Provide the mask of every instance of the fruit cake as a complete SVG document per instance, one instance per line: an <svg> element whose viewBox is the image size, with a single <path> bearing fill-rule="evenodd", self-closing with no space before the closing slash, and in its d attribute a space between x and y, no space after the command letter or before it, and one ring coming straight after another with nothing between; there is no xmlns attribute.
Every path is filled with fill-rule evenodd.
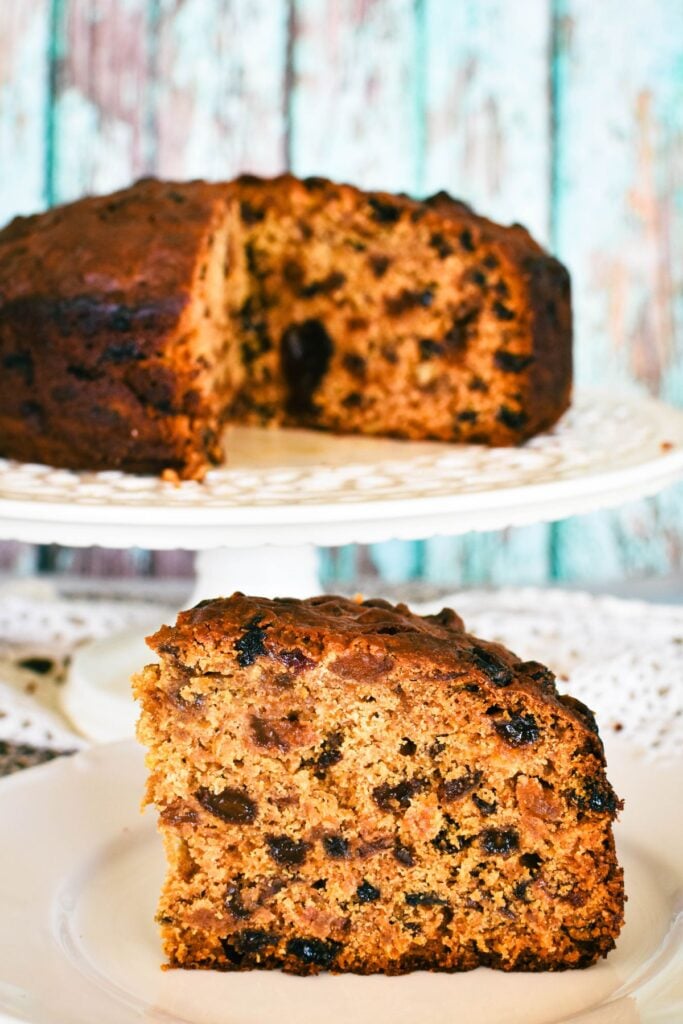
<svg viewBox="0 0 683 1024"><path fill-rule="evenodd" d="M229 183L163 183L149 178L111 196L84 199L33 217L16 219L0 232L0 455L76 468L115 468L141 473L171 470L182 477L198 477L223 458L219 435L225 421L303 426L341 432L500 445L513 445L552 425L569 404L572 374L570 289L567 272L519 226L502 227L474 214L469 207L441 193L424 202L288 174L269 181L246 175Z"/></svg>
<svg viewBox="0 0 683 1024"><path fill-rule="evenodd" d="M322 971L398 974L418 969L457 971L485 965L506 970L556 970L589 966L612 949L623 922L623 877L615 853L611 824L621 804L606 778L603 749L592 713L575 699L557 694L552 673L537 662L523 662L501 646L472 637L452 610L422 617L381 600L356 602L328 595L307 600L250 598L238 593L229 598L202 602L148 639L161 661L138 674L133 686L142 707L137 736L147 748L148 783L145 801L156 806L169 865L157 915L170 967L228 969L279 968L302 975Z"/></svg>

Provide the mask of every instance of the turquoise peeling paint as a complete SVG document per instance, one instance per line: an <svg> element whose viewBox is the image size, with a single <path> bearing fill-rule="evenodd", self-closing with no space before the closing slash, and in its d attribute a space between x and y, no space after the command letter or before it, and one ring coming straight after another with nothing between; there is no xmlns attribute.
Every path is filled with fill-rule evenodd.
<svg viewBox="0 0 683 1024"><path fill-rule="evenodd" d="M45 161L45 204L50 207L59 201L56 185L57 113L57 96L59 65L66 55L65 28L65 4L68 0L50 0L49 15L49 47L47 56L49 91L46 120Z"/></svg>

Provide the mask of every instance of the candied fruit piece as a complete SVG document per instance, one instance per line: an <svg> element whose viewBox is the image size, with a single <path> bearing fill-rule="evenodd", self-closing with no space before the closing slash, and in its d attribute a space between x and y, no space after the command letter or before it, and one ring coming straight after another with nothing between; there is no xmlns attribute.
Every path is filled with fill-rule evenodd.
<svg viewBox="0 0 683 1024"><path fill-rule="evenodd" d="M325 968L329 968L338 956L342 947L340 943L332 940L322 940L312 937L297 937L288 941L286 949L288 953L304 963Z"/></svg>
<svg viewBox="0 0 683 1024"><path fill-rule="evenodd" d="M333 341L322 323L315 319L309 319L300 323L291 323L282 334L280 349L282 371L287 384L288 394L287 403L288 411L293 414L311 412L313 408L313 396L326 373L334 350Z"/></svg>
<svg viewBox="0 0 683 1024"><path fill-rule="evenodd" d="M195 792L195 797L202 807L215 816L228 823L235 824L250 824L257 818L257 803L243 791L231 788L226 788L217 794L203 787Z"/></svg>
<svg viewBox="0 0 683 1024"><path fill-rule="evenodd" d="M252 714L250 717L250 726L254 741L259 746L265 748L273 748L285 752L289 749L288 743L281 737L273 723L268 720Z"/></svg>
<svg viewBox="0 0 683 1024"><path fill-rule="evenodd" d="M258 962L258 954L268 947L277 945L280 936L260 930L250 929L220 939L221 945L226 958L237 966L241 966L245 961Z"/></svg>
<svg viewBox="0 0 683 1024"><path fill-rule="evenodd" d="M405 894L405 902L411 906L448 906L448 900L431 891L427 892L411 892Z"/></svg>
<svg viewBox="0 0 683 1024"><path fill-rule="evenodd" d="M365 879L364 879L361 885L357 888L356 893L357 900L361 903L375 902L380 898L381 894L380 890Z"/></svg>
<svg viewBox="0 0 683 1024"><path fill-rule="evenodd" d="M295 648L290 650L282 650L276 653L277 659L289 669L293 671L297 676L301 672L315 667L315 662L307 656L299 649L299 648Z"/></svg>
<svg viewBox="0 0 683 1024"><path fill-rule="evenodd" d="M462 248L469 252L474 252L476 248L471 231L468 229L463 229L460 233L459 237Z"/></svg>
<svg viewBox="0 0 683 1024"><path fill-rule="evenodd" d="M517 899L526 902L528 901L527 890L530 883L529 880L524 880L516 883L513 887L513 896Z"/></svg>
<svg viewBox="0 0 683 1024"><path fill-rule="evenodd" d="M444 802L451 802L471 792L479 785L482 779L482 772L478 770L474 770L468 769L463 775L457 778L449 779L445 780L441 785L439 791L439 795Z"/></svg>
<svg viewBox="0 0 683 1024"><path fill-rule="evenodd" d="M388 783L384 783L373 789L373 799L381 810L395 810L395 804L404 811L409 807L414 796L428 788L427 780L420 778L415 778L402 781L392 786Z"/></svg>
<svg viewBox="0 0 683 1024"><path fill-rule="evenodd" d="M394 858L400 863L406 866L414 866L414 852L412 848L399 842L394 845L393 852Z"/></svg>
<svg viewBox="0 0 683 1024"><path fill-rule="evenodd" d="M472 796L472 800L476 806L484 816L489 816L495 814L497 809L497 805L496 801L488 802L475 793Z"/></svg>
<svg viewBox="0 0 683 1024"><path fill-rule="evenodd" d="M234 648L238 653L237 662L242 667L247 667L255 662L256 658L266 653L264 642L266 635L265 630L259 626L264 616L256 615L247 624L244 634L235 641Z"/></svg>
<svg viewBox="0 0 683 1024"><path fill-rule="evenodd" d="M391 262L390 258L382 255L371 255L369 258L369 263L373 273L376 278L380 278L384 276Z"/></svg>
<svg viewBox="0 0 683 1024"><path fill-rule="evenodd" d="M518 747L535 743L539 737L539 729L533 714L513 714L509 719L495 722L495 730L502 739L511 746Z"/></svg>
<svg viewBox="0 0 683 1024"><path fill-rule="evenodd" d="M452 246L441 233L437 232L431 235L429 241L430 246L435 249L440 259L444 259L453 254L454 250Z"/></svg>
<svg viewBox="0 0 683 1024"><path fill-rule="evenodd" d="M481 845L485 851L492 854L499 853L506 856L518 848L519 844L519 835L515 830L493 829L487 829L480 835Z"/></svg>
<svg viewBox="0 0 683 1024"><path fill-rule="evenodd" d="M528 852L521 855L519 859L520 864L529 870L534 875L538 873L543 862L542 858L538 853L532 852Z"/></svg>
<svg viewBox="0 0 683 1024"><path fill-rule="evenodd" d="M515 319L515 313L508 307L498 300L493 303L493 311L496 318L502 321L509 321Z"/></svg>
<svg viewBox="0 0 683 1024"><path fill-rule="evenodd" d="M246 919L250 917L252 912L244 903L241 889L237 881L228 885L224 901L225 907L234 918L239 919Z"/></svg>
<svg viewBox="0 0 683 1024"><path fill-rule="evenodd" d="M569 790L568 796L582 812L587 810L596 813L605 813L614 814L620 806L620 801L607 781L602 782L597 779L587 778L582 781L582 791Z"/></svg>
<svg viewBox="0 0 683 1024"><path fill-rule="evenodd" d="M452 819L446 816L446 824L431 841L432 845L442 853L452 854L456 854L468 848L473 843L475 836L470 836L464 835L459 831L460 825Z"/></svg>
<svg viewBox="0 0 683 1024"><path fill-rule="evenodd" d="M534 360L534 356L512 353L501 349L494 352L494 362L495 366L504 372L517 374L523 372Z"/></svg>
<svg viewBox="0 0 683 1024"><path fill-rule="evenodd" d="M495 654L478 645L472 646L472 659L477 668L481 670L494 685L501 687L506 687L514 680L514 674L510 667L506 664Z"/></svg>
<svg viewBox="0 0 683 1024"><path fill-rule="evenodd" d="M388 224L395 223L400 219L401 213L401 207L384 199L381 199L375 196L368 197L368 204L372 211L372 216L375 221Z"/></svg>
<svg viewBox="0 0 683 1024"><path fill-rule="evenodd" d="M519 430L527 423L527 415L522 411L516 411L511 409L506 405L502 405L498 411L497 416L497 420L512 430Z"/></svg>
<svg viewBox="0 0 683 1024"><path fill-rule="evenodd" d="M267 835L266 840L270 856L279 864L289 866L298 866L304 863L309 849L309 844L304 841L297 841L286 835Z"/></svg>
<svg viewBox="0 0 683 1024"><path fill-rule="evenodd" d="M343 756L341 748L343 744L343 735L339 732L335 732L326 737L323 741L319 751L314 757L305 759L301 763L301 767L314 767L314 776L322 781L326 776L328 769L341 761Z"/></svg>
<svg viewBox="0 0 683 1024"><path fill-rule="evenodd" d="M349 856L349 843L343 836L334 834L323 837L323 845L326 855L333 859L343 859Z"/></svg>

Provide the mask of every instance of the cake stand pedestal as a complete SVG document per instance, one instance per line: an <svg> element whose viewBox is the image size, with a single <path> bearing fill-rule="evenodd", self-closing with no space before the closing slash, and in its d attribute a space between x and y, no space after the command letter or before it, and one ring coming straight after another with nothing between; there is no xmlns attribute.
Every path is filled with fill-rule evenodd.
<svg viewBox="0 0 683 1024"><path fill-rule="evenodd" d="M284 545L274 544L267 547L232 547L197 551L195 566L196 576L190 606L202 600L239 591L246 593L257 593L265 597L286 596L303 598L316 593L320 585L319 558L317 549L312 545Z"/></svg>
<svg viewBox="0 0 683 1024"><path fill-rule="evenodd" d="M315 547L461 534L560 519L652 495L683 476L683 413L640 395L618 396L587 393L578 395L571 410L554 430L517 449L501 449L330 435L302 430L278 431L233 427L225 434L229 463L209 473L204 482L189 481L176 485L155 478L131 476L115 472L82 473L0 460L0 539L79 546L182 548L198 551L197 600L242 590L267 596L307 596L319 590ZM127 677L151 657L139 636L126 634L90 645L76 655L64 699L67 712L79 730L97 741L129 735L135 715Z"/></svg>

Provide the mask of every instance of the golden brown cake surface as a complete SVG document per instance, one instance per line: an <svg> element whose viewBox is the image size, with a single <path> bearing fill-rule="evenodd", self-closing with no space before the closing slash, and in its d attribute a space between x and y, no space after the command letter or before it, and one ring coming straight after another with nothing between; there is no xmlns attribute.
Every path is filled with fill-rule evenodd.
<svg viewBox="0 0 683 1024"><path fill-rule="evenodd" d="M171 966L232 970L274 966L303 975L321 970L396 974L418 969L455 971L486 965L506 970L554 970L588 966L612 950L623 921L623 878L615 856L611 824L620 805L605 776L603 749L591 713L577 701L557 695L551 672L534 662L522 662L502 647L471 637L451 610L423 618L382 601L353 602L337 597L271 600L235 596L199 604L149 639L162 664L146 667L133 684L142 707L138 736L148 749L148 801L156 805L169 864L158 913L165 952Z"/></svg>
<svg viewBox="0 0 683 1024"><path fill-rule="evenodd" d="M198 475L223 457L217 440L224 420L301 425L340 432L504 445L515 444L552 425L569 404L571 383L571 317L568 274L519 227L499 227L442 193L424 202L286 174L271 181L245 176L227 184L165 183L148 179L112 196L85 199L34 217L15 219L0 235L0 454L78 468L119 468L134 472L156 472L169 467L183 476Z"/></svg>

